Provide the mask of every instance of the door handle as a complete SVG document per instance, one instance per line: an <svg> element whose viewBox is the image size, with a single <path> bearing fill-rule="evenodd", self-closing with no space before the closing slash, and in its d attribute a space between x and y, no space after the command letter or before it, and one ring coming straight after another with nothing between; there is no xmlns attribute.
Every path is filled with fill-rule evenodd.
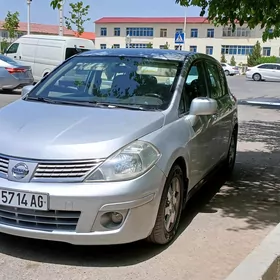
<svg viewBox="0 0 280 280"><path fill-rule="evenodd" d="M19 59L21 59L21 56L19 56Z"/></svg>
<svg viewBox="0 0 280 280"><path fill-rule="evenodd" d="M17 56L14 56L14 58L17 58Z"/></svg>

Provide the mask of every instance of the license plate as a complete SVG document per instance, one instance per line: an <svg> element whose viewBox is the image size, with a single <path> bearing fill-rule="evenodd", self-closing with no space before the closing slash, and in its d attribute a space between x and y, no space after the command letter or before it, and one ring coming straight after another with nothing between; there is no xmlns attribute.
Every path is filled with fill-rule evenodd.
<svg viewBox="0 0 280 280"><path fill-rule="evenodd" d="M48 196L47 194L23 192L19 191L0 189L0 205L11 206L11 207L22 208L26 208L36 210L48 210Z"/></svg>

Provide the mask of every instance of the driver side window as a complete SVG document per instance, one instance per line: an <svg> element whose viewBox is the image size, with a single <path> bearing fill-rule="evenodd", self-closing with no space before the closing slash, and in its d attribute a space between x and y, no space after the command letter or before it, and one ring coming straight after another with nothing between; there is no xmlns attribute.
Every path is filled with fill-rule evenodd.
<svg viewBox="0 0 280 280"><path fill-rule="evenodd" d="M189 112L190 106L193 99L197 97L206 97L207 95L207 90L204 71L203 62L199 61L198 61L194 63L193 63L188 72L183 89L179 106L179 115L183 115Z"/></svg>

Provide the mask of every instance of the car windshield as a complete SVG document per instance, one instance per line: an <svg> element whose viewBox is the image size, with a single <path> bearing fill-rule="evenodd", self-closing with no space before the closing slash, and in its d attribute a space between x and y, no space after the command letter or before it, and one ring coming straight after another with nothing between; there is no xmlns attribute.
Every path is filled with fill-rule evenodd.
<svg viewBox="0 0 280 280"><path fill-rule="evenodd" d="M7 63L14 65L18 65L18 63L14 60L4 55L1 55L0 53L0 60L1 60Z"/></svg>
<svg viewBox="0 0 280 280"><path fill-rule="evenodd" d="M27 99L33 99L38 98L58 102L74 102L77 104L82 103L89 106L94 103L98 103L120 105L128 105L139 106L147 110L151 109L164 110L169 106L174 90L173 82L172 84L165 82L169 79L176 81L181 69L182 62L139 57L89 56L76 56L66 62L60 67L55 70L45 79L40 83L28 94Z"/></svg>

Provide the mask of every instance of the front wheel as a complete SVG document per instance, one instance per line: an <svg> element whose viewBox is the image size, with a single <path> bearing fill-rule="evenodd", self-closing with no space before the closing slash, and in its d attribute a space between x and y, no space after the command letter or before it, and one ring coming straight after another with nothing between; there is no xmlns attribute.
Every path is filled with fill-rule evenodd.
<svg viewBox="0 0 280 280"><path fill-rule="evenodd" d="M176 235L180 219L183 206L184 181L183 177L183 173L181 167L177 165L174 165L169 174L166 181L163 192L160 204L156 221L154 228L151 234L147 239L149 241L156 244L166 244L172 241Z"/></svg>
<svg viewBox="0 0 280 280"><path fill-rule="evenodd" d="M237 149L237 130L235 129L232 134L230 141L230 144L226 161L225 166L226 177L230 177L233 171L235 165Z"/></svg>

